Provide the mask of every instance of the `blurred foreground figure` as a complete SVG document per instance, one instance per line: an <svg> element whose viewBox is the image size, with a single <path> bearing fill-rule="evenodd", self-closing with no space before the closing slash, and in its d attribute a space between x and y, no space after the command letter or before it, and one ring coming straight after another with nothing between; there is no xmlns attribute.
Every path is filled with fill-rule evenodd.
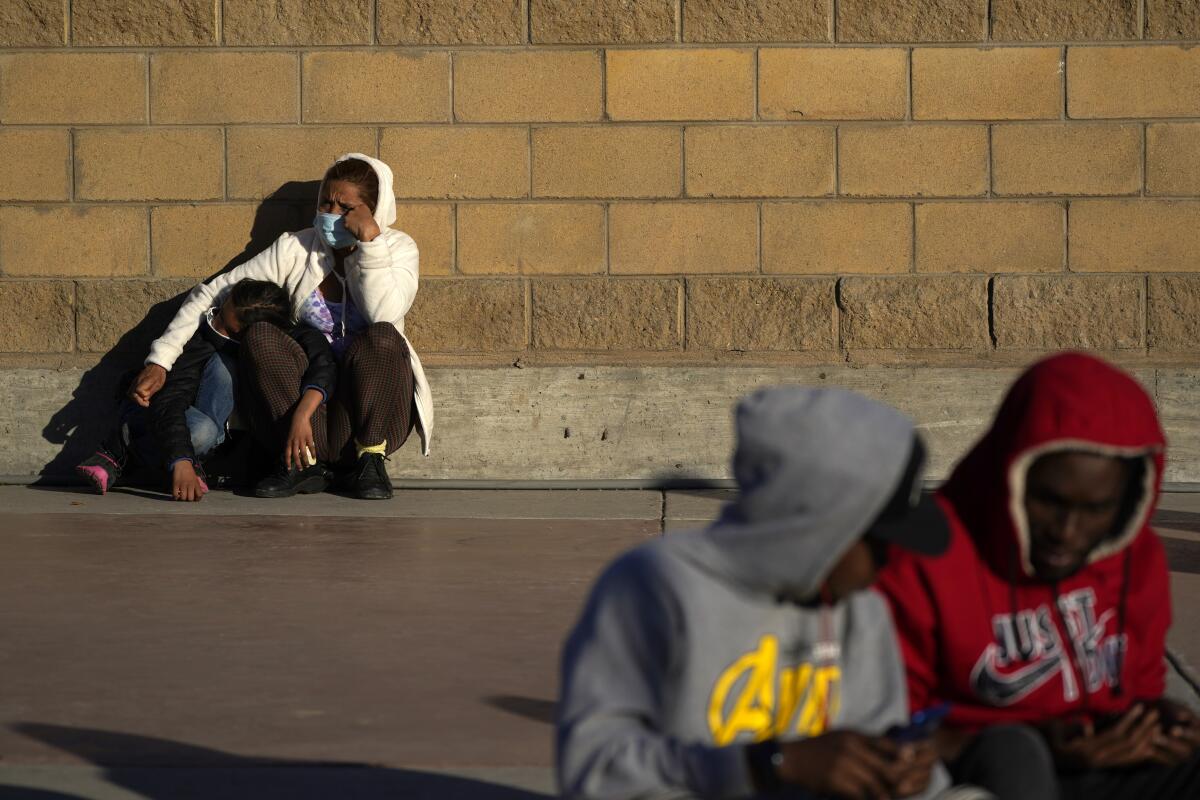
<svg viewBox="0 0 1200 800"><path fill-rule="evenodd" d="M890 543L933 555L943 550L949 537L946 522L931 499L922 501L919 488L925 452L909 420L893 409L846 391L781 388L761 391L743 400L737 410L737 449L734 467L741 494L712 527L697 532L673 533L623 554L602 573L565 648L557 740L558 778L563 795L572 798L739 798L799 791L802 797L888 798L935 794L950 784L930 741L888 731L908 724L909 714L901 657L885 601L868 589Z"/></svg>
<svg viewBox="0 0 1200 800"><path fill-rule="evenodd" d="M952 527L947 553L935 558L897 552L879 580L892 605L907 664L909 699L913 708L948 700L953 709L937 738L940 752L956 778L983 786L1004 800L1152 798L1200 798L1200 723L1184 708L1163 699L1165 640L1171 617L1168 570L1162 544L1149 526L1163 474L1165 441L1152 402L1133 378L1100 360L1080 354L1062 354L1035 364L1017 381L1002 404L992 428L957 467L938 496Z"/></svg>

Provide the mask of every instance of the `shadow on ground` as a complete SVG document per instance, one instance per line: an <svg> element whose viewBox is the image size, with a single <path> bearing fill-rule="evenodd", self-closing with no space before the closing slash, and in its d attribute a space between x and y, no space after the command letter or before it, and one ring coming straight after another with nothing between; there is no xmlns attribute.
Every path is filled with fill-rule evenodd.
<svg viewBox="0 0 1200 800"><path fill-rule="evenodd" d="M40 470L41 482L52 483L74 482L73 467L90 453L110 430L121 392L148 354L150 343L162 333L182 304L187 293L183 292L154 304L140 321L129 319L129 326L113 347L102 355L96 365L86 370L68 402L54 413L41 433L47 442L62 446L57 455ZM287 181L260 204L243 250L210 275L205 281L237 267L262 251L284 232L300 230L311 225L319 181Z"/></svg>
<svg viewBox="0 0 1200 800"><path fill-rule="evenodd" d="M103 777L109 783L153 800L284 800L326 800L333 798L352 800L468 800L541 800L548 795L480 780L430 772L348 763L319 763L242 756L185 743L118 732L35 723L17 723L13 730L104 768ZM0 800L86 800L85 796L50 790L0 785Z"/></svg>

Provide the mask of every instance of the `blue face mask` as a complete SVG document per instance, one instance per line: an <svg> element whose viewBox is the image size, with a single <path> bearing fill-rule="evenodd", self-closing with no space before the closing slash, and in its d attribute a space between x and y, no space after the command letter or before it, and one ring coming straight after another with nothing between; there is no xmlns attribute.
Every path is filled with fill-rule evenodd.
<svg viewBox="0 0 1200 800"><path fill-rule="evenodd" d="M357 243L356 237L346 228L343 216L336 214L318 212L314 218L313 225L317 232L326 243L332 248L338 249L352 246Z"/></svg>

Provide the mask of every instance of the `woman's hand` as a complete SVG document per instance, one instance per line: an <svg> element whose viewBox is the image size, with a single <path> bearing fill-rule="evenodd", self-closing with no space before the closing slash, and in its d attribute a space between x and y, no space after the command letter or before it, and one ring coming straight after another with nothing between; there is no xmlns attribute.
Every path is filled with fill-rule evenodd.
<svg viewBox="0 0 1200 800"><path fill-rule="evenodd" d="M201 500L208 490L207 486L196 472L193 463L185 458L175 462L173 469L173 496L175 500L193 502Z"/></svg>
<svg viewBox="0 0 1200 800"><path fill-rule="evenodd" d="M143 407L148 407L151 399L165 384L167 372L163 367L157 364L151 363L145 365L134 381L129 390L128 396Z"/></svg>
<svg viewBox="0 0 1200 800"><path fill-rule="evenodd" d="M380 230L369 208L366 203L360 203L345 214L344 223L348 231L354 235L360 242L370 242L380 234Z"/></svg>
<svg viewBox="0 0 1200 800"><path fill-rule="evenodd" d="M1096 731L1092 722L1085 720L1081 730L1070 731L1066 723L1059 721L1052 722L1045 730L1046 739L1059 765L1068 769L1086 770L1119 768L1141 764L1161 759L1157 744L1161 737L1159 712L1136 703L1112 726L1100 732Z"/></svg>
<svg viewBox="0 0 1200 800"><path fill-rule="evenodd" d="M323 400L323 394L316 389L308 388L298 403L293 414L284 453L284 461L288 469L302 470L314 463L317 451L311 421L311 417Z"/></svg>

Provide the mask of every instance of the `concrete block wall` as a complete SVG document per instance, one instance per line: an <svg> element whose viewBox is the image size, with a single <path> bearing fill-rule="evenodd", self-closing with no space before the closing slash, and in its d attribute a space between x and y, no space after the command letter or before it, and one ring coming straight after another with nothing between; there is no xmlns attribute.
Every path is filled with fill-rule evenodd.
<svg viewBox="0 0 1200 800"><path fill-rule="evenodd" d="M398 223L421 247L422 286L407 327L428 365L458 370L521 366L821 365L1008 368L1057 348L1091 348L1136 368L1192 367L1200 344L1200 36L1200 2L1172 0L276 0L7 0L0 15L0 369L87 369L104 359L135 363L169 311L163 302L309 222L317 178L336 154L355 149L387 160L397 175Z"/></svg>

